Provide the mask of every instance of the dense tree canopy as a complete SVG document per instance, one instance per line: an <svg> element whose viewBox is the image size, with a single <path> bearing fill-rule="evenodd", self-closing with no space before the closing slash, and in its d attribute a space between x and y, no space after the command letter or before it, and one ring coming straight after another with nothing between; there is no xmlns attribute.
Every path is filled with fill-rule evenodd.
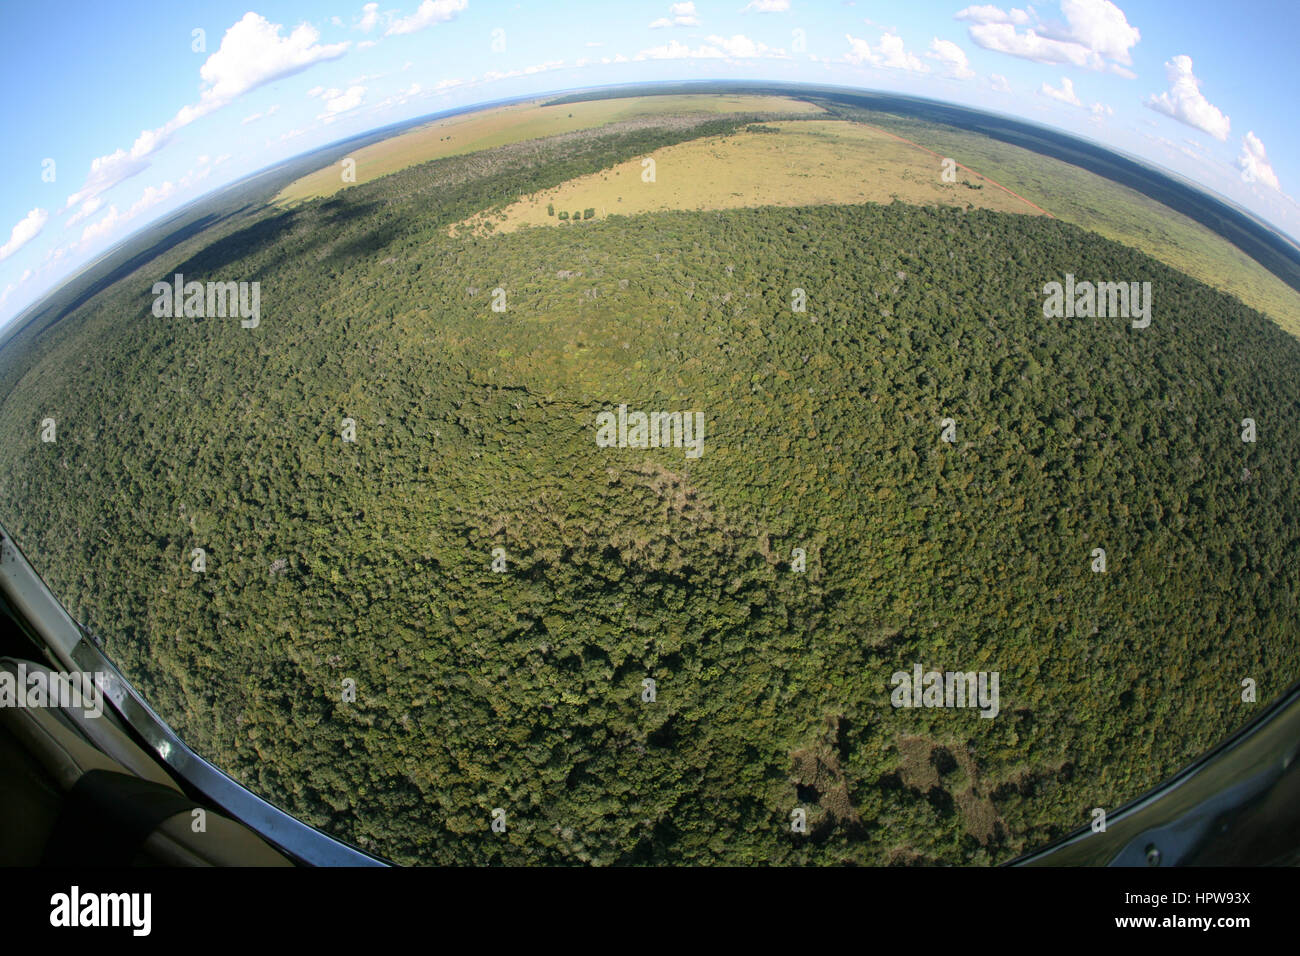
<svg viewBox="0 0 1300 956"><path fill-rule="evenodd" d="M999 862L1135 797L1253 716L1240 682L1252 678L1264 703L1297 677L1299 345L1259 314L1135 251L1051 218L897 204L659 213L456 238L446 228L473 213L707 128L699 124L440 160L292 209L263 209L152 264L3 359L0 515L73 614L105 637L108 652L189 744L256 791L310 822L401 862ZM891 707L890 675L913 666L1001 673L1001 713ZM178 272L198 281L260 281L262 323L152 316L150 286ZM1153 283L1153 321L1043 318L1042 287L1064 277ZM596 415L615 407L704 413L704 451L596 447ZM791 809L807 809L810 834L791 834ZM488 828L496 807L507 810L506 833ZM1242 442L1242 419L1257 422L1258 441ZM44 419L57 421L57 441L40 441ZM191 571L193 548L205 549L206 571Z"/></svg>

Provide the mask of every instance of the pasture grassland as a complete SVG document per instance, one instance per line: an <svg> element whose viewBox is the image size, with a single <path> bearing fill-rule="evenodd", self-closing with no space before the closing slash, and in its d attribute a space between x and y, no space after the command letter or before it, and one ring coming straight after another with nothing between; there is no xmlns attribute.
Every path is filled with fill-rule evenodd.
<svg viewBox="0 0 1300 956"><path fill-rule="evenodd" d="M956 183L942 182L939 164L931 155L878 129L833 119L762 123L780 133L745 131L676 144L654 152L654 183L644 182L642 160L632 160L531 195L494 214L476 216L451 228L511 232L528 225L570 225L557 215L594 209L596 219L613 214L632 215L671 209L712 210L745 207L905 202L924 205L973 206L999 211L1037 215L1041 213L974 172L958 169Z"/></svg>
<svg viewBox="0 0 1300 956"><path fill-rule="evenodd" d="M890 130L936 152L977 169L1061 219L1137 249L1198 280L1237 297L1243 303L1269 316L1283 329L1300 338L1300 294L1213 230L1137 191L1076 166L976 133L880 112L852 111L861 121Z"/></svg>
<svg viewBox="0 0 1300 956"><path fill-rule="evenodd" d="M798 99L778 96L697 94L668 96L647 96L600 100L544 107L540 99L445 118L358 150L350 157L355 160L357 185L427 161L558 134L594 128L618 122L660 115L720 114L731 113L816 114L825 112L823 108ZM337 163L297 179L278 194L273 202L283 204L330 196L351 184L342 182Z"/></svg>

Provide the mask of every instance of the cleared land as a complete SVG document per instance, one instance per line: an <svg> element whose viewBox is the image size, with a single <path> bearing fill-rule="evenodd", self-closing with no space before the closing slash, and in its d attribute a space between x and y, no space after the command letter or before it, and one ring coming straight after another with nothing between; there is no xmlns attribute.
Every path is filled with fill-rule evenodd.
<svg viewBox="0 0 1300 956"><path fill-rule="evenodd" d="M930 153L879 129L856 123L832 120L803 120L760 124L765 131L747 131L674 145L654 152L654 182L645 182L642 160L634 160L528 196L486 219L480 216L460 224L458 228L483 229L490 220L493 231L510 232L528 225L567 225L589 208L597 219L612 214L631 215L670 209L707 210L743 207L905 202L931 205L974 206L999 211L1039 215L1043 212L971 170L957 170L957 183L942 182L940 163ZM566 211L570 217L567 221L558 217Z"/></svg>
<svg viewBox="0 0 1300 956"><path fill-rule="evenodd" d="M539 100L450 117L358 150L351 158L356 161L356 183L364 183L411 166L439 158L650 116L729 113L814 114L825 112L819 105L781 96L700 94L696 95L631 97L543 107ZM337 166L331 165L292 182L273 200L278 204L330 196L350 184L342 183Z"/></svg>

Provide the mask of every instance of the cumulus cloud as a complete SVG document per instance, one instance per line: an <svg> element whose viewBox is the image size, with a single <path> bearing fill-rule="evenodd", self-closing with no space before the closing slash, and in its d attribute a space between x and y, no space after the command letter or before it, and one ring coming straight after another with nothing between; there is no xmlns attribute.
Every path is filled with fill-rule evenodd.
<svg viewBox="0 0 1300 956"><path fill-rule="evenodd" d="M120 214L116 205L111 205L104 218L86 226L82 233L80 243L85 244L95 241L113 233L120 227L126 217Z"/></svg>
<svg viewBox="0 0 1300 956"><path fill-rule="evenodd" d="M1230 119L1210 103L1199 90L1199 80L1194 76L1192 59L1185 55L1179 55L1166 62L1165 67L1170 89L1158 95L1151 95L1143 103L1154 110L1207 133L1220 141L1226 141L1230 130Z"/></svg>
<svg viewBox="0 0 1300 956"><path fill-rule="evenodd" d="M206 85L196 109L204 113L223 105L255 88L304 70L316 63L342 56L348 49L348 42L329 45L318 45L319 33L311 24L302 23L286 37L279 36L283 26L271 23L251 11L227 31L218 50L200 67L200 75Z"/></svg>
<svg viewBox="0 0 1300 956"><path fill-rule="evenodd" d="M1125 13L1110 0L1061 0L1060 6L1064 21L1045 22L1038 18L1032 7L1025 10L1013 8L1009 13L990 5L968 7L958 13L956 18L969 21L968 33L973 42L984 48L1041 63L1068 64L1092 70L1107 70L1132 79L1135 75L1127 67L1132 63L1131 50L1140 40L1140 30L1128 23Z"/></svg>
<svg viewBox="0 0 1300 956"><path fill-rule="evenodd" d="M954 42L936 37L932 39L929 52L925 53L927 57L941 62L943 66L945 75L955 78L963 79L973 77L975 73L969 67L969 61L964 51Z"/></svg>
<svg viewBox="0 0 1300 956"><path fill-rule="evenodd" d="M379 20L379 5L376 1L364 5L362 9L362 15L355 25L355 29L368 33L372 30Z"/></svg>
<svg viewBox="0 0 1300 956"><path fill-rule="evenodd" d="M469 0L423 0L415 13L408 17L396 19L388 28L384 35L401 35L417 32L435 24L448 21L467 8Z"/></svg>
<svg viewBox="0 0 1300 956"><path fill-rule="evenodd" d="M1083 103L1079 99L1074 90L1072 80L1063 76L1060 88L1055 88L1044 82L1040 88L1039 93L1045 96L1070 105L1082 107Z"/></svg>
<svg viewBox="0 0 1300 956"><path fill-rule="evenodd" d="M990 79L991 85L994 91L998 92L1007 93L1011 92L1010 84L1005 76L1000 74L991 74Z"/></svg>
<svg viewBox="0 0 1300 956"><path fill-rule="evenodd" d="M671 3L668 17L662 17L651 22L649 26L653 29L665 28L677 26L699 26L699 21L694 2Z"/></svg>
<svg viewBox="0 0 1300 956"><path fill-rule="evenodd" d="M1248 131L1243 140L1242 151L1237 161L1237 167L1241 172L1241 177L1244 182L1250 183L1259 182L1275 190L1280 190L1279 181L1267 158L1265 147L1252 131Z"/></svg>
<svg viewBox="0 0 1300 956"><path fill-rule="evenodd" d="M894 33L884 33L878 43L874 51L866 40L845 34L851 50L845 56L845 60L856 65L866 65L928 74L929 68L918 57L906 50L902 39Z"/></svg>
<svg viewBox="0 0 1300 956"><path fill-rule="evenodd" d="M33 209L13 227L9 240L0 246L0 261L7 259L37 236L43 228L48 219L48 211L38 207Z"/></svg>
<svg viewBox="0 0 1300 956"><path fill-rule="evenodd" d="M1061 10L1068 24L1058 38L1082 44L1104 58L1128 65L1132 63L1130 51L1139 42L1141 35L1137 28L1129 24L1123 11L1110 0L1061 0Z"/></svg>

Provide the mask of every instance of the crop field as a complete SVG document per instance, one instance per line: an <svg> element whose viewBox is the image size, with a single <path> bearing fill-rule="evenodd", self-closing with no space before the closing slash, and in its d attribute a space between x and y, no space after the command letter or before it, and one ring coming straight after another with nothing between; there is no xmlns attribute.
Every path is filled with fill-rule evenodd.
<svg viewBox="0 0 1300 956"><path fill-rule="evenodd" d="M654 152L654 182L645 181L649 170L639 158L526 197L487 218L480 216L459 226L482 229L490 222L495 231L511 232L525 225L572 224L575 214L582 219L680 209L701 211L743 207L905 202L923 205L974 206L998 211L1038 215L1042 212L974 172L957 169L955 183L942 182L940 163L929 153L880 130L861 124L829 119L758 124L736 133L672 145Z"/></svg>
<svg viewBox="0 0 1300 956"><path fill-rule="evenodd" d="M544 106L540 100L449 117L359 150L352 157L356 162L356 183L363 183L427 161L558 134L583 130L645 117L669 115L751 112L778 114L815 114L825 112L820 106L789 97L752 95L684 95L676 96L648 96L600 100L566 105ZM338 167L331 165L294 181L275 198L277 203L289 203L332 195L349 184L342 183Z"/></svg>

